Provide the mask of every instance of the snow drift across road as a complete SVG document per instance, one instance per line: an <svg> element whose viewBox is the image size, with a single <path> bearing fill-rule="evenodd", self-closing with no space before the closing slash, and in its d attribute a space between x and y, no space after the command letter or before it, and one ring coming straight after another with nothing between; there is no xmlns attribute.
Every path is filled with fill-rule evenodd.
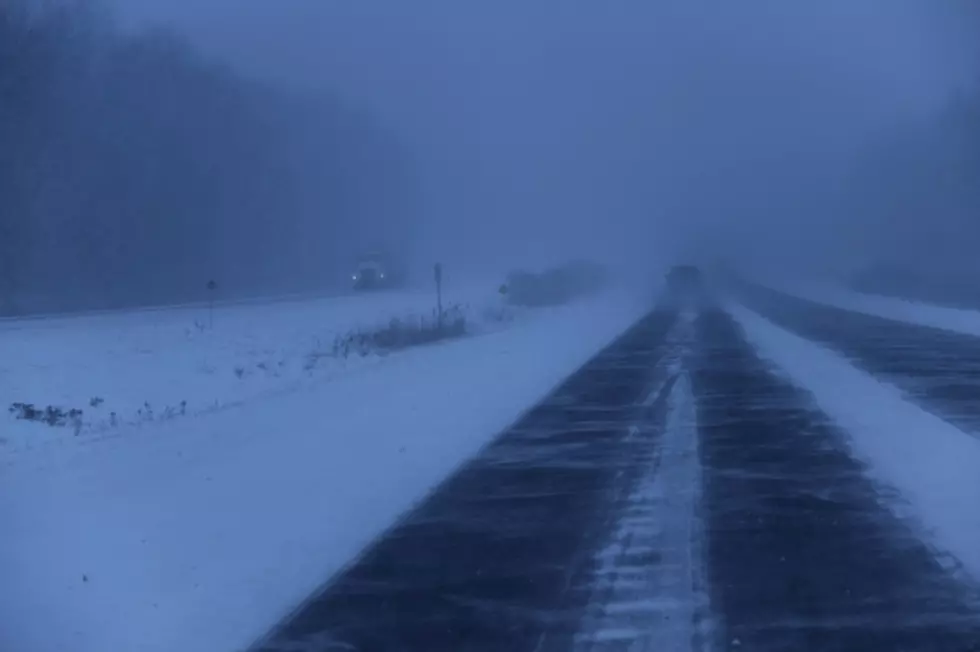
<svg viewBox="0 0 980 652"><path fill-rule="evenodd" d="M84 447L39 451L9 461L0 477L0 578L0 648L29 652L135 650L142 652L230 652L247 646L306 597L432 487L646 311L649 295L613 294L542 312L497 332L388 356L339 376L308 383L296 389L209 414L145 426L137 435L101 440Z"/></svg>
<svg viewBox="0 0 980 652"><path fill-rule="evenodd" d="M898 492L907 506L894 503L888 506L909 516L926 530L927 538L940 553L940 560L953 570L965 570L974 581L980 581L980 495L980 441L903 399L899 390L852 366L843 358L835 353L779 328L767 320L741 306L730 306L732 313L744 328L748 341L756 347L762 357L774 362L799 386L811 392L816 404L850 436L849 442L855 456L867 464L873 479ZM944 553L950 553L956 561L951 560Z"/></svg>
<svg viewBox="0 0 980 652"><path fill-rule="evenodd" d="M697 412L690 376L690 358L694 343L694 314L682 313L667 340L672 346L658 365L663 377L643 402L645 416L630 429L630 440L640 443L633 458L638 466L638 478L621 489L621 503L613 519L608 540L596 556L591 601L572 650L583 652L660 649L666 652L681 652L701 649L712 634L702 548L705 544L701 508L702 468L700 463Z"/></svg>

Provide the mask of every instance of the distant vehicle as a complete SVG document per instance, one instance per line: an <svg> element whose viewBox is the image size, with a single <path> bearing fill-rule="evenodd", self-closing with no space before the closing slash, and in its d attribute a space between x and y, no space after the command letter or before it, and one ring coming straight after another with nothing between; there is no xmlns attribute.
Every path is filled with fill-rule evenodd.
<svg viewBox="0 0 980 652"><path fill-rule="evenodd" d="M668 288L675 290L684 290L699 289L703 283L703 275L698 267L691 265L678 265L671 268L666 276Z"/></svg>
<svg viewBox="0 0 980 652"><path fill-rule="evenodd" d="M580 298L598 293L608 281L608 271L600 264L583 260L577 260L538 272L532 272L521 270L511 272L500 292L506 296L508 302L514 305L533 306L561 305Z"/></svg>
<svg viewBox="0 0 980 652"><path fill-rule="evenodd" d="M705 291L703 274L698 267L691 265L678 265L671 268L666 276L666 297L668 301L688 305L700 303L705 297Z"/></svg>
<svg viewBox="0 0 980 652"><path fill-rule="evenodd" d="M351 277L353 288L359 291L392 288L401 284L403 280L403 275L398 267L394 263L391 258L380 253L369 253L359 259Z"/></svg>

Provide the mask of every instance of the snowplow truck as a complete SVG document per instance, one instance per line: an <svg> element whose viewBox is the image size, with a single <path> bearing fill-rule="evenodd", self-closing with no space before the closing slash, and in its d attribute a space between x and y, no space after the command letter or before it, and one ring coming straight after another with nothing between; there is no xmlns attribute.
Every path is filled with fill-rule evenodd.
<svg viewBox="0 0 980 652"><path fill-rule="evenodd" d="M351 276L353 290L362 291L391 288L398 286L402 281L402 275L397 267L387 257L377 254L371 254L360 257Z"/></svg>

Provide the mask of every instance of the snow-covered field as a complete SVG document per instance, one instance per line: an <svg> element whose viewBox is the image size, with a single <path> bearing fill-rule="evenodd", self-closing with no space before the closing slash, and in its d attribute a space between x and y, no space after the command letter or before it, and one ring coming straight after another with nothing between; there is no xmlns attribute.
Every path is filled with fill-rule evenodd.
<svg viewBox="0 0 980 652"><path fill-rule="evenodd" d="M474 337L352 362L333 361L311 373L301 367L313 347L352 327L427 308L428 297L402 294L216 310L214 330L197 329L193 322L207 317L192 310L98 316L33 323L11 322L1 330L2 398L72 406L100 396L104 407L126 417L115 427L89 422L81 434L13 421L3 423L6 451L0 453L0 579L0 649L38 651L228 651L242 649L296 605L433 486L649 308L651 294L621 290L559 308L532 310L505 326L493 324ZM187 414L169 419L133 417L145 401L157 411L187 399ZM493 287L462 294L450 291L446 301L489 302Z"/></svg>
<svg viewBox="0 0 980 652"><path fill-rule="evenodd" d="M850 436L849 445L855 457L865 462L876 480L884 486L896 491L901 500L888 505L900 516L909 518L951 570L965 570L974 581L980 581L980 475L980 441L906 400L900 390L855 367L842 356L776 326L764 318L738 305L729 308L741 324L751 344L795 383L811 393L817 405Z"/></svg>
<svg viewBox="0 0 980 652"><path fill-rule="evenodd" d="M980 311L952 308L897 298L861 293L837 286L811 282L807 283L775 284L767 281L764 285L783 292L816 302L891 319L913 323L976 336L980 336Z"/></svg>
<svg viewBox="0 0 980 652"><path fill-rule="evenodd" d="M436 302L431 292L414 291L216 307L212 317L206 306L96 314L87 316L0 321L0 400L4 401L0 421L0 459L19 450L64 440L65 430L15 419L6 409L14 402L82 411L80 430L81 436L110 436L124 426L202 413L291 387L314 378L346 373L351 367L378 362L374 360L334 359L329 355L336 337L356 328L379 326L393 319L429 314ZM492 282L447 289L446 304L466 304L475 329L495 327L485 322L486 309L498 302Z"/></svg>

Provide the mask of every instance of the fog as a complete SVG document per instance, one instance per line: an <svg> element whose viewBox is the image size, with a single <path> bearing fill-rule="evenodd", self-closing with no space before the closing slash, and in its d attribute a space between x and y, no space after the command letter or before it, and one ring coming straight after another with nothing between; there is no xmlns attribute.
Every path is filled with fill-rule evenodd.
<svg viewBox="0 0 980 652"><path fill-rule="evenodd" d="M580 255L632 262L716 259L774 267L831 269L861 258L882 223L872 206L886 203L889 183L861 184L856 168L901 135L937 121L954 95L970 93L978 77L974 7L954 0L768 1L653 0L465 3L457 0L394 1L118 0L108 7L122 30L133 35L160 24L181 33L196 50L250 78L283 89L328 97L363 116L400 150L413 204L392 200L350 216L321 210L322 219L360 225L352 248L395 231L416 262L440 260L455 268L497 269ZM368 196L389 194L389 180L368 168L354 183ZM277 252L265 252L289 266L288 241ZM235 237L250 238L247 227Z"/></svg>

